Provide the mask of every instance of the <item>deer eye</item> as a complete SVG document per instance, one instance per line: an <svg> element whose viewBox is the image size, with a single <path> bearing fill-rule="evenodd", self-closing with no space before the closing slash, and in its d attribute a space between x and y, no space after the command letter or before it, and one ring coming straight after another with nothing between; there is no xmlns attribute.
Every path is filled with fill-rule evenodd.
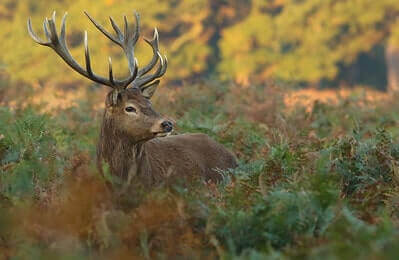
<svg viewBox="0 0 399 260"><path fill-rule="evenodd" d="M134 107L130 106L129 106L125 108L125 111L129 113L136 113L136 109Z"/></svg>

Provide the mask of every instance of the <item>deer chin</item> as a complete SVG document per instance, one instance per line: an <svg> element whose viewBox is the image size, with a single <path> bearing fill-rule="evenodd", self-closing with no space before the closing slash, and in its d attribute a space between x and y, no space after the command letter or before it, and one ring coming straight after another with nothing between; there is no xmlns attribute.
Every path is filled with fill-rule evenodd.
<svg viewBox="0 0 399 260"><path fill-rule="evenodd" d="M171 134L171 130L170 132L160 132L154 133L154 137L158 137L156 138L161 137L166 137L170 135Z"/></svg>

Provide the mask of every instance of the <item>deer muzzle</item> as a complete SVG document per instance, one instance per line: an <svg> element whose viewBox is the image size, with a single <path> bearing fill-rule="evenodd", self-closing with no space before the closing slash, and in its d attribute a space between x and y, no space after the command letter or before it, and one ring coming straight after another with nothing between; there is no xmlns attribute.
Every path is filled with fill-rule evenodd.
<svg viewBox="0 0 399 260"><path fill-rule="evenodd" d="M168 135L173 131L173 127L174 125L172 121L164 119L162 119L156 122L152 129L152 133L156 136L154 137L163 137Z"/></svg>

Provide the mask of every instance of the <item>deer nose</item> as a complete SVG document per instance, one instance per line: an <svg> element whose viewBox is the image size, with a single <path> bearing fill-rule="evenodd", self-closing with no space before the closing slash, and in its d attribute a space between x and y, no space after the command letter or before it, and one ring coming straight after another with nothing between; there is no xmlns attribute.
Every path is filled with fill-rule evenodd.
<svg viewBox="0 0 399 260"><path fill-rule="evenodd" d="M173 123L169 121L163 121L161 124L162 129L166 132L171 132L173 129Z"/></svg>

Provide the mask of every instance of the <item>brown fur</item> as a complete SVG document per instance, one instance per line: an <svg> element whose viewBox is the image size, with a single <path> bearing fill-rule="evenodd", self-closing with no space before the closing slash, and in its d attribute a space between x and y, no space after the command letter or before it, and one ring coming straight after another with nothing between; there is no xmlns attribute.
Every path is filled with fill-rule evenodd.
<svg viewBox="0 0 399 260"><path fill-rule="evenodd" d="M199 177L207 180L218 181L221 177L219 170L224 170L236 167L236 159L227 149L204 134L186 134L157 138L154 133L158 131L161 122L166 119L152 109L151 104L143 95L139 89L127 89L118 96L118 105L110 105L111 93L107 98L106 104L98 146L97 154L100 168L102 160L109 164L111 173L129 182L138 180L148 185L155 184L172 177L182 178L187 177ZM124 108L129 104L133 104L138 110L137 116L125 113Z"/></svg>

